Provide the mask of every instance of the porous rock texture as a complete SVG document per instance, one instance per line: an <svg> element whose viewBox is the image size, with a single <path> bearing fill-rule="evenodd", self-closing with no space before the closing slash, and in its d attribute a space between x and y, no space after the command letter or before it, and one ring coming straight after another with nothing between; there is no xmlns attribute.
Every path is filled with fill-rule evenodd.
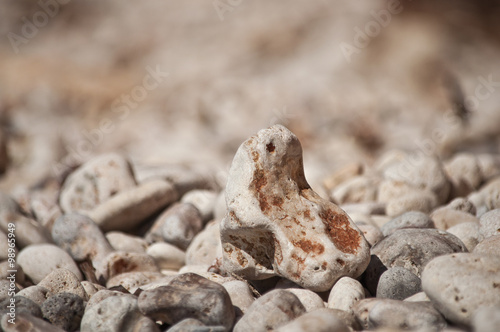
<svg viewBox="0 0 500 332"><path fill-rule="evenodd" d="M270 128L262 130L242 144L235 155L229 174L226 190L227 213L221 224L221 238L223 250L223 269L252 280L261 280L277 275L289 279L303 287L316 291L327 291L342 276L357 277L364 271L369 262L369 245L360 231L346 213L334 204L322 198L312 190L305 178L303 165L301 144L295 135L282 125L276 125Z"/></svg>

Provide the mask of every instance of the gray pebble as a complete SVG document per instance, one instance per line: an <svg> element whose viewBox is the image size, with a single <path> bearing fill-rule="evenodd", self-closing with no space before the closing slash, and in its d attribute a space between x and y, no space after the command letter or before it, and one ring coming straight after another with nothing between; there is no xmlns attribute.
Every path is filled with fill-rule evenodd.
<svg viewBox="0 0 500 332"><path fill-rule="evenodd" d="M380 276L376 294L377 298L385 298L397 300L402 300L421 291L421 282L420 278L405 268L399 267L394 267L389 269Z"/></svg>
<svg viewBox="0 0 500 332"><path fill-rule="evenodd" d="M470 326L472 316L479 307L483 306L500 305L500 257L474 254L470 253L458 253L437 257L428 263L422 275L422 287L434 305L446 318L456 324Z"/></svg>
<svg viewBox="0 0 500 332"><path fill-rule="evenodd" d="M422 212L416 211L409 211L391 220L382 226L381 230L384 236L390 235L397 230L407 228L435 228L433 220L426 214Z"/></svg>
<svg viewBox="0 0 500 332"><path fill-rule="evenodd" d="M74 294L62 292L50 297L42 304L41 308L44 318L51 322L52 324L61 328L67 331L74 331L79 329L81 320L84 313L84 302L82 298Z"/></svg>
<svg viewBox="0 0 500 332"><path fill-rule="evenodd" d="M491 236L498 235L500 234L500 209L496 209L488 212L482 215L479 222L480 225L479 230L479 234L481 239L485 239Z"/></svg>
<svg viewBox="0 0 500 332"><path fill-rule="evenodd" d="M56 326L55 326L44 320L31 315L24 312L16 313L15 325L8 322L10 317L6 315L2 317L1 324L3 331L8 332L65 332L64 330Z"/></svg>
<svg viewBox="0 0 500 332"><path fill-rule="evenodd" d="M42 317L42 312L39 305L31 300L22 296L16 295L13 297L15 304L15 313L16 315L22 312L26 313L33 316L40 318ZM7 313L13 312L8 306L11 305L11 298L7 298L0 303L0 317Z"/></svg>
<svg viewBox="0 0 500 332"><path fill-rule="evenodd" d="M0 263L0 280L6 280L6 278L12 273L8 271L11 270L16 270L16 283L22 285L24 285L25 281L25 276L24 272L22 268L19 264L15 263L13 268L12 269L11 263L7 260Z"/></svg>
<svg viewBox="0 0 500 332"><path fill-rule="evenodd" d="M186 273L178 276L171 281L167 286L163 286L150 290L143 291L139 296L138 302L141 312L156 321L158 320L170 324L174 324L186 318L195 318L207 325L221 325L225 327L229 330L233 325L235 314L229 295L224 287L218 284L196 274Z"/></svg>
<svg viewBox="0 0 500 332"><path fill-rule="evenodd" d="M300 316L306 312L306 310L298 298L293 294L286 290L277 289L269 292L257 299L250 307L245 314L234 327L234 332L264 332L276 329L282 326Z"/></svg>
<svg viewBox="0 0 500 332"><path fill-rule="evenodd" d="M455 236L447 232L435 229L400 229L384 239L372 248L372 254L377 255L386 267L392 267L398 266L406 268L419 277L425 265L435 257L446 254L467 251L465 245Z"/></svg>

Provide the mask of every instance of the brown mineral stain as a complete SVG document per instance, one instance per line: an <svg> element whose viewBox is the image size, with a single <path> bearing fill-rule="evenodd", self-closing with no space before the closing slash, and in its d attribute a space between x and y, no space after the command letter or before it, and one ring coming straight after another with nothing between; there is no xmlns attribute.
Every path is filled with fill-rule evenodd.
<svg viewBox="0 0 500 332"><path fill-rule="evenodd" d="M259 203L260 209L265 213L270 209L270 205L267 201L267 199L266 195L262 192L263 188L267 185L267 180L265 172L260 168L258 167L254 170L253 179L251 185L256 193L257 198Z"/></svg>
<svg viewBox="0 0 500 332"><path fill-rule="evenodd" d="M354 254L356 253L361 241L359 233L351 227L348 218L343 214L334 212L330 208L322 211L319 215L323 222L327 233L336 247L338 249L345 253Z"/></svg>
<svg viewBox="0 0 500 332"><path fill-rule="evenodd" d="M324 251L324 247L322 244L305 239L299 239L301 240L291 242L294 244L294 245L302 249L305 253L310 254L319 255L323 253Z"/></svg>
<svg viewBox="0 0 500 332"><path fill-rule="evenodd" d="M275 150L275 145L271 142L267 144L266 147L266 148L269 153L273 153Z"/></svg>
<svg viewBox="0 0 500 332"><path fill-rule="evenodd" d="M339 258L338 259L337 257L336 262L343 267L345 265L345 261Z"/></svg>
<svg viewBox="0 0 500 332"><path fill-rule="evenodd" d="M283 202L284 204L284 199L281 197L274 195L273 195L271 200L271 204L279 208L282 208Z"/></svg>

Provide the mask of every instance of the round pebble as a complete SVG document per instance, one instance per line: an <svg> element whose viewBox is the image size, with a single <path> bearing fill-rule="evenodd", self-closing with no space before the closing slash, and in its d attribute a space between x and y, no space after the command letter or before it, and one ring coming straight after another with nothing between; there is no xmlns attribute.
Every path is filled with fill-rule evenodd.
<svg viewBox="0 0 500 332"><path fill-rule="evenodd" d="M120 251L141 253L145 253L148 245L146 241L140 237L134 236L121 232L112 231L105 234L106 238L110 244L115 250Z"/></svg>
<svg viewBox="0 0 500 332"><path fill-rule="evenodd" d="M275 331L280 332L306 332L310 331L321 332L350 332L350 330L346 324L337 316L334 310L326 308L322 308L311 311L304 314L290 322L280 327Z"/></svg>
<svg viewBox="0 0 500 332"><path fill-rule="evenodd" d="M210 190L206 190L196 189L185 193L180 202L191 204L199 211L201 218L205 223L212 219L214 214L214 209L217 197L217 193Z"/></svg>
<svg viewBox="0 0 500 332"><path fill-rule="evenodd" d="M403 300L421 291L421 282L420 278L405 268L399 267L393 267L384 272L380 277L376 294L377 298L385 298L397 300Z"/></svg>
<svg viewBox="0 0 500 332"><path fill-rule="evenodd" d="M361 283L355 279L347 277L343 277L337 281L331 290L328 299L327 307L332 309L336 309L341 310L348 312L352 312L355 305L359 301L365 298L365 294L364 289Z"/></svg>
<svg viewBox="0 0 500 332"><path fill-rule="evenodd" d="M160 269L178 270L185 265L185 259L186 255L184 251L181 250L177 247L171 244L167 243L158 242L153 244L147 249L146 253L152 257Z"/></svg>
<svg viewBox="0 0 500 332"><path fill-rule="evenodd" d="M79 329L81 320L84 313L84 302L82 298L72 293L61 292L50 297L42 304L41 308L44 318L51 322L52 324L61 328L67 331L75 331Z"/></svg>
<svg viewBox="0 0 500 332"><path fill-rule="evenodd" d="M500 233L500 209L496 209L488 212L484 214L480 217L479 224L479 234L481 239L485 239L492 236L499 235Z"/></svg>
<svg viewBox="0 0 500 332"><path fill-rule="evenodd" d="M381 230L384 236L390 235L397 230L407 228L435 228L433 220L426 214L422 212L416 211L409 211L397 217L392 219L381 227Z"/></svg>

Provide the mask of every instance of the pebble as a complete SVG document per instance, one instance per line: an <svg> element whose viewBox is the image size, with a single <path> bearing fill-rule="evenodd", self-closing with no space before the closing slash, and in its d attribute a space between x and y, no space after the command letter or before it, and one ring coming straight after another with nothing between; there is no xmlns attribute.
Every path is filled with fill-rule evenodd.
<svg viewBox="0 0 500 332"><path fill-rule="evenodd" d="M15 309L14 309L16 316L20 313L26 313L35 317L42 318L42 312L39 305L33 301L20 295L16 295L13 297L15 305ZM6 307L12 303L12 302L10 297L3 300L0 304L0 317L5 314L9 314L7 315L12 318L11 314L13 310Z"/></svg>
<svg viewBox="0 0 500 332"><path fill-rule="evenodd" d="M497 332L500 325L500 304L495 306L490 306L480 307L475 313L472 318L472 326L474 331L481 332Z"/></svg>
<svg viewBox="0 0 500 332"><path fill-rule="evenodd" d="M415 153L411 154L407 154L398 160L395 159L386 166L383 171L384 178L401 183L405 183L415 188L420 188L434 193L438 203L442 203L447 200L450 190L450 184L442 165L438 158L430 156L426 156L421 153Z"/></svg>
<svg viewBox="0 0 500 332"><path fill-rule="evenodd" d="M420 211L425 213L429 213L433 208L437 206L437 202L435 194L427 190L415 189L410 190L412 191L407 192L396 198L388 202L386 206L386 214L391 217L395 217L409 211Z"/></svg>
<svg viewBox="0 0 500 332"><path fill-rule="evenodd" d="M105 202L118 193L135 187L136 183L129 162L119 154L108 154L102 155L87 162L69 175L62 186L59 202L63 212L67 213L74 212L88 212Z"/></svg>
<svg viewBox="0 0 500 332"><path fill-rule="evenodd" d="M336 309L341 310L352 313L353 309L357 302L365 298L365 292L363 287L361 283L355 279L347 277L343 277L338 280L332 288L329 294L327 303L327 307L331 309Z"/></svg>
<svg viewBox="0 0 500 332"><path fill-rule="evenodd" d="M398 266L403 267L407 269L418 276L420 276L423 269L426 264L435 257L446 254L467 251L465 245L455 236L447 232L435 229L400 229L384 239L372 248L372 254L378 256L384 265L388 268Z"/></svg>
<svg viewBox="0 0 500 332"><path fill-rule="evenodd" d="M356 223L356 224L364 236L367 241L370 245L371 246L373 246L379 242L384 238L384 236L382 232L378 227L371 224L361 223Z"/></svg>
<svg viewBox="0 0 500 332"><path fill-rule="evenodd" d="M446 230L449 233L454 235L460 239L465 245L468 251L471 253L479 241L479 224L474 221L472 222L467 222L461 223L451 227Z"/></svg>
<svg viewBox="0 0 500 332"><path fill-rule="evenodd" d="M47 275L44 279L39 282L37 286L42 287L48 290L48 296L64 292L72 293L77 295L86 301L88 298L87 294L84 289L80 282L80 279L72 272L66 269L60 268L53 271Z"/></svg>
<svg viewBox="0 0 500 332"><path fill-rule="evenodd" d="M321 332L350 332L350 330L346 324L337 316L334 310L326 308L321 308L304 314L290 322L280 327L275 331L280 332L306 332L310 331Z"/></svg>
<svg viewBox="0 0 500 332"><path fill-rule="evenodd" d="M78 262L88 259L92 260L94 267L99 268L98 263L114 250L100 229L91 219L86 216L74 213L64 215L57 219L54 224L52 230L52 237L57 245L69 253L74 260Z"/></svg>
<svg viewBox="0 0 500 332"><path fill-rule="evenodd" d="M110 296L91 306L86 310L82 318L80 329L81 332L134 332L138 331L151 332L159 332L160 330L153 320L143 315L139 310L137 298L133 295L123 294L116 296Z"/></svg>
<svg viewBox="0 0 500 332"><path fill-rule="evenodd" d="M476 156L479 168L480 168L482 178L482 182L486 182L491 179L499 175L500 175L500 159L498 155L484 154L480 154Z"/></svg>
<svg viewBox="0 0 500 332"><path fill-rule="evenodd" d="M490 237L489 237L479 242L474 249L473 252L477 254L492 255L500 256L500 235L495 235Z"/></svg>
<svg viewBox="0 0 500 332"><path fill-rule="evenodd" d="M287 290L275 289L265 294L256 300L248 309L246 313L235 325L233 331L236 332L265 332L270 330L274 330L284 325L305 313L306 309L297 297L297 296Z"/></svg>
<svg viewBox="0 0 500 332"><path fill-rule="evenodd" d="M408 270L404 268L396 266L385 271L380 277L377 289L376 296L378 298L385 298L397 300L403 300L421 291L421 282L420 278Z"/></svg>
<svg viewBox="0 0 500 332"><path fill-rule="evenodd" d="M409 298L404 299L404 301L415 302L421 302L430 301L430 300L426 294L426 293L422 291L413 295L408 297Z"/></svg>
<svg viewBox="0 0 500 332"><path fill-rule="evenodd" d="M323 186L324 186L326 190L330 191L341 184L350 179L356 176L362 175L363 171L363 164L356 162L350 163L344 166L337 170L326 178L323 182Z"/></svg>
<svg viewBox="0 0 500 332"><path fill-rule="evenodd" d="M485 239L492 236L499 235L500 233L500 209L496 209L488 212L482 215L479 220L479 231L480 239Z"/></svg>
<svg viewBox="0 0 500 332"><path fill-rule="evenodd" d="M22 267L25 274L36 284L37 284L51 272L59 268L63 268L71 271L79 280L83 280L82 275L78 267L71 257L67 252L53 244L36 244L24 248L17 257L17 263Z"/></svg>
<svg viewBox="0 0 500 332"><path fill-rule="evenodd" d="M243 143L236 153L229 174L226 190L226 201L228 205L228 213L221 223L221 238L223 250L223 269L251 280L267 278L276 275L289 279L303 287L315 291L327 291L342 276L358 277L369 263L369 245L359 230L346 213L334 204L318 196L309 186L304 176L301 145L296 136L283 126L276 125L268 129L263 130Z"/></svg>
<svg viewBox="0 0 500 332"><path fill-rule="evenodd" d="M114 230L121 231L128 231L133 229L143 223L147 218L160 211L168 205L174 202L178 199L178 194L171 183L163 180L152 180L143 183L133 188L121 192L115 195L105 202L99 205L92 210L88 212L88 216L105 232Z"/></svg>
<svg viewBox="0 0 500 332"><path fill-rule="evenodd" d="M191 318L187 318L177 323L167 330L167 332L224 332L227 330L222 326L207 326L200 321L196 319Z"/></svg>
<svg viewBox="0 0 500 332"><path fill-rule="evenodd" d="M422 285L423 289L434 305L445 317L453 323L470 327L473 314L480 306L500 305L500 257L483 255L472 253L458 253L437 257L428 263L422 275Z"/></svg>
<svg viewBox="0 0 500 332"><path fill-rule="evenodd" d="M42 304L41 308L43 316L46 319L54 325L59 327L67 331L75 331L79 329L81 320L83 316L85 307L83 299L75 294L62 292L54 295L50 297Z"/></svg>
<svg viewBox="0 0 500 332"><path fill-rule="evenodd" d="M348 215L356 214L360 214L369 216L373 219L373 215L381 215L385 214L386 203L378 202L365 202L361 203L342 204L341 207Z"/></svg>
<svg viewBox="0 0 500 332"><path fill-rule="evenodd" d="M473 202L466 198L462 197L459 197L452 200L452 201L447 204L447 207L451 209L468 213L472 215L476 215L477 211L476 207Z"/></svg>
<svg viewBox="0 0 500 332"><path fill-rule="evenodd" d="M140 253L145 253L148 246L147 242L143 238L121 232L114 231L106 233L106 238L114 250L120 251Z"/></svg>
<svg viewBox="0 0 500 332"><path fill-rule="evenodd" d="M220 237L220 224L216 222L206 224L205 229L196 235L186 251L186 265L212 265L215 259L222 256L222 249Z"/></svg>
<svg viewBox="0 0 500 332"><path fill-rule="evenodd" d="M407 330L439 331L446 327L447 323L441 314L428 302L406 302L388 299L378 299L369 311L368 320L368 327L371 329L380 327Z"/></svg>
<svg viewBox="0 0 500 332"><path fill-rule="evenodd" d="M340 184L330 191L329 195L334 202L338 204L357 203L375 201L377 196L377 184L373 178L367 176L361 175L348 179Z"/></svg>
<svg viewBox="0 0 500 332"><path fill-rule="evenodd" d="M292 293L297 296L297 297L303 305L307 312L313 311L317 309L325 308L325 304L322 298L316 293L310 290L297 287L289 287L285 288L280 288L286 290Z"/></svg>
<svg viewBox="0 0 500 332"><path fill-rule="evenodd" d="M203 221L198 209L193 205L189 203L176 203L167 209L158 217L146 236L149 242L153 242L164 241L174 245L185 251L194 238L203 228Z"/></svg>
<svg viewBox="0 0 500 332"><path fill-rule="evenodd" d="M212 219L214 215L214 209L217 198L217 193L213 191L209 190L196 189L188 192L182 196L181 202L187 204L191 204L198 210L202 220L205 223Z"/></svg>
<svg viewBox="0 0 500 332"><path fill-rule="evenodd" d="M108 298L114 296L129 296L132 294L127 294L123 292L114 290L110 290L105 288L101 290L100 290L93 295L89 300L86 305L85 310L86 311L103 301Z"/></svg>
<svg viewBox="0 0 500 332"><path fill-rule="evenodd" d="M446 230L451 227L462 223L469 222L474 222L479 223L479 219L473 215L469 213L457 210L454 210L448 207L443 207L437 209L431 213L430 217L434 220L434 223L437 229Z"/></svg>
<svg viewBox="0 0 500 332"><path fill-rule="evenodd" d="M185 252L181 250L177 247L173 245L168 243L159 242L153 244L147 249L146 253L153 258L157 265L161 269L165 269L178 270L185 265Z"/></svg>
<svg viewBox="0 0 500 332"><path fill-rule="evenodd" d="M29 299L38 305L41 306L43 303L47 298L49 294L49 290L41 286L37 285L33 285L25 288L16 293L18 294L16 295L22 296Z"/></svg>
<svg viewBox="0 0 500 332"><path fill-rule="evenodd" d="M52 243L52 240L48 231L39 223L34 220L24 216L21 212L21 210L17 202L13 200L10 196L0 191L0 228L4 233L8 233L8 224L11 223L15 224L16 247L21 249L31 244L48 243Z"/></svg>
<svg viewBox="0 0 500 332"><path fill-rule="evenodd" d="M496 177L490 181L480 189L480 191L484 197L484 203L488 210L500 209L500 177Z"/></svg>
<svg viewBox="0 0 500 332"><path fill-rule="evenodd" d="M105 289L105 287L101 285L85 280L86 281L82 281L81 284L85 291L89 299L96 293L100 290Z"/></svg>
<svg viewBox="0 0 500 332"><path fill-rule="evenodd" d="M103 271L100 273L108 280L120 274L128 272L161 272L154 259L154 258L147 254L141 253L117 251L109 254L103 261Z"/></svg>
<svg viewBox="0 0 500 332"><path fill-rule="evenodd" d="M176 277L166 286L159 287L151 290L145 290L139 295L138 302L139 307L142 313L156 321L160 321L172 325L186 318L195 318L207 325L221 325L229 330L233 325L235 315L232 303L229 295L225 288L219 284L211 281L198 275L190 273L186 273Z"/></svg>
<svg viewBox="0 0 500 332"><path fill-rule="evenodd" d="M471 192L478 188L482 181L482 173L476 156L468 153L460 153L455 155L452 159L445 163L444 168L451 183L451 197L462 197L467 195Z"/></svg>
<svg viewBox="0 0 500 332"><path fill-rule="evenodd" d="M22 312L16 314L16 319L14 324L9 323L8 320L10 317L6 315L2 317L1 322L1 326L4 332L65 332L64 330L49 323L42 319Z"/></svg>
<svg viewBox="0 0 500 332"><path fill-rule="evenodd" d="M228 293L230 297L232 304L239 309L244 314L247 310L255 300L255 299L247 283L243 281L237 280L232 280L234 281L229 281L222 284Z"/></svg>
<svg viewBox="0 0 500 332"><path fill-rule="evenodd" d="M392 219L381 227L381 230L384 236L388 236L395 232L396 230L408 228L435 228L433 220L426 214L422 212L416 211L409 211L398 216Z"/></svg>

